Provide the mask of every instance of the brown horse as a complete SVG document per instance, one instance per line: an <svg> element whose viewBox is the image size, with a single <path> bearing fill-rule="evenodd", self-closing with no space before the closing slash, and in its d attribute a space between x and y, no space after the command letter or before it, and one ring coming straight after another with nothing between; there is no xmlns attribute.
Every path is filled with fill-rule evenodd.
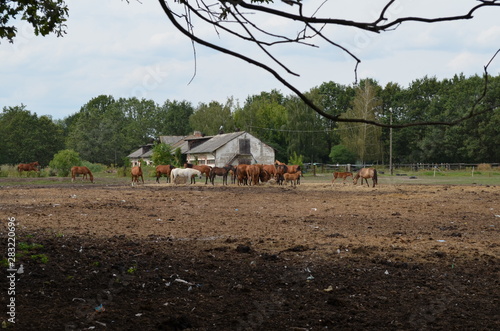
<svg viewBox="0 0 500 331"><path fill-rule="evenodd" d="M276 173L276 166L273 164L264 164L262 168L263 168L263 170L267 172L271 177L275 177Z"/></svg>
<svg viewBox="0 0 500 331"><path fill-rule="evenodd" d="M25 164L19 164L18 167L18 172L20 173L23 171L34 171L38 172L39 170L39 165L38 161L36 161L31 163Z"/></svg>
<svg viewBox="0 0 500 331"><path fill-rule="evenodd" d="M211 168L210 177L210 181L214 186L214 181L216 176L222 176L222 184L224 185L228 185L227 179L230 172L235 170L234 166L230 165L226 165L223 167L213 167Z"/></svg>
<svg viewBox="0 0 500 331"><path fill-rule="evenodd" d="M356 185L359 178L361 178L361 186L363 183L363 178L365 181L369 188L368 178L372 178L373 184L372 188L373 187L375 187L378 183L378 181L377 172L375 168L361 168L354 177L353 180L354 185Z"/></svg>
<svg viewBox="0 0 500 331"><path fill-rule="evenodd" d="M165 175L167 179L166 180L167 183L170 183L170 176L172 169L176 168L172 165L158 165L156 168L156 182L159 183L159 178L163 175Z"/></svg>
<svg viewBox="0 0 500 331"><path fill-rule="evenodd" d="M93 175L89 168L84 166L73 166L71 169L72 182L74 182L76 175L80 174L84 175L83 176L82 180L85 180L88 174L90 180L92 184L94 179L93 176Z"/></svg>
<svg viewBox="0 0 500 331"><path fill-rule="evenodd" d="M275 178L278 185L282 185L284 180L284 174L287 173L288 173L288 168L286 165L282 164L278 164L277 166L276 164L276 169Z"/></svg>
<svg viewBox="0 0 500 331"><path fill-rule="evenodd" d="M131 170L131 173L132 181L131 185L134 186L134 183L139 183L139 177L141 177L143 185L144 183L143 174L141 166L141 162L137 163L139 164L138 166L134 166Z"/></svg>
<svg viewBox="0 0 500 331"><path fill-rule="evenodd" d="M286 173L282 176L284 177L285 183L289 183L289 181L292 186L295 186L300 183L301 172L299 171L298 171L294 173Z"/></svg>
<svg viewBox="0 0 500 331"><path fill-rule="evenodd" d="M207 165L195 165L187 163L185 163L184 166L186 168L192 168L198 170L203 174L204 174L206 178L206 183L204 184L208 184L208 180L210 176L211 167Z"/></svg>
<svg viewBox="0 0 500 331"><path fill-rule="evenodd" d="M247 172L246 170L249 165L245 164L240 164L238 165L237 166L235 172L236 177L238 181L238 185L247 185L248 183L248 179Z"/></svg>
<svg viewBox="0 0 500 331"><path fill-rule="evenodd" d="M334 172L333 174L333 178L331 182L332 187L334 182L337 178L343 178L343 182L341 183L345 183L347 177L353 177L353 173L351 172Z"/></svg>
<svg viewBox="0 0 500 331"><path fill-rule="evenodd" d="M258 185L259 183L261 171L261 167L257 164L247 165L246 170L247 177L249 180L249 185Z"/></svg>

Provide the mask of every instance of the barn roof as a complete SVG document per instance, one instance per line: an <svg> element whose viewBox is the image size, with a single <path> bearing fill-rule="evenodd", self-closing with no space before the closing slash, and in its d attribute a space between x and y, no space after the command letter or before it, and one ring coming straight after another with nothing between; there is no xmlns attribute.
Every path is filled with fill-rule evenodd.
<svg viewBox="0 0 500 331"><path fill-rule="evenodd" d="M186 138L186 136L160 136L160 142L163 143L167 144L172 146L178 143Z"/></svg>
<svg viewBox="0 0 500 331"><path fill-rule="evenodd" d="M129 158L139 158L150 157L152 154L152 144L148 144L140 147L140 148L128 155Z"/></svg>
<svg viewBox="0 0 500 331"><path fill-rule="evenodd" d="M211 137L205 142L200 145L195 147L187 152L191 154L202 153L211 153L215 151L230 141L246 133L245 131L236 132L216 135Z"/></svg>

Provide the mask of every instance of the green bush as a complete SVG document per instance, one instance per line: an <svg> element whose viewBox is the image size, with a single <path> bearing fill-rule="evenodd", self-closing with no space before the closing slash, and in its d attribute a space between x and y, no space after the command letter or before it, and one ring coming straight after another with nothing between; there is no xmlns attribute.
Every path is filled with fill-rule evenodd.
<svg viewBox="0 0 500 331"><path fill-rule="evenodd" d="M82 161L81 165L86 167L89 168L92 173L96 173L103 172L107 169L107 166L97 163L92 163L88 161Z"/></svg>
<svg viewBox="0 0 500 331"><path fill-rule="evenodd" d="M299 165L303 170L303 162L304 156L302 155L296 155L298 154L294 151L289 159L289 164L294 165Z"/></svg>
<svg viewBox="0 0 500 331"><path fill-rule="evenodd" d="M76 166L82 166L82 161L79 155L76 151L67 149L66 150L62 150L55 154L51 162L50 160L49 166L57 171L58 176L63 177L67 177L70 173L71 167Z"/></svg>
<svg viewBox="0 0 500 331"><path fill-rule="evenodd" d="M347 149L347 147L343 145L335 145L337 146L333 146L329 155L333 163L342 164L354 164L356 161L356 156L354 153Z"/></svg>

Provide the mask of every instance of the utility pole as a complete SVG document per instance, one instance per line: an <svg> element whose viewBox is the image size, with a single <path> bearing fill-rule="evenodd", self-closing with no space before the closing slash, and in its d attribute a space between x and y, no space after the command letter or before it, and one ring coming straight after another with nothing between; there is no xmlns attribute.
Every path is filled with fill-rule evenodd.
<svg viewBox="0 0 500 331"><path fill-rule="evenodd" d="M392 108L389 108L390 114L390 126L391 124L390 131L390 149L389 162L390 174L392 177L393 173L392 155L392 119Z"/></svg>

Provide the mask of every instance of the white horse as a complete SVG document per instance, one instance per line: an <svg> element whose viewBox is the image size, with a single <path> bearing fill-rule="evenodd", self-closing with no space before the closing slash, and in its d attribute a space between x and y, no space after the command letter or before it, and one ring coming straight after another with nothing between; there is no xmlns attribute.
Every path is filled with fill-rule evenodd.
<svg viewBox="0 0 500 331"><path fill-rule="evenodd" d="M191 168L176 168L172 169L170 177L171 177L171 182L175 184L175 179L178 177L185 177L189 179L191 183L195 183L195 177L197 177L202 178L202 174L199 170Z"/></svg>

